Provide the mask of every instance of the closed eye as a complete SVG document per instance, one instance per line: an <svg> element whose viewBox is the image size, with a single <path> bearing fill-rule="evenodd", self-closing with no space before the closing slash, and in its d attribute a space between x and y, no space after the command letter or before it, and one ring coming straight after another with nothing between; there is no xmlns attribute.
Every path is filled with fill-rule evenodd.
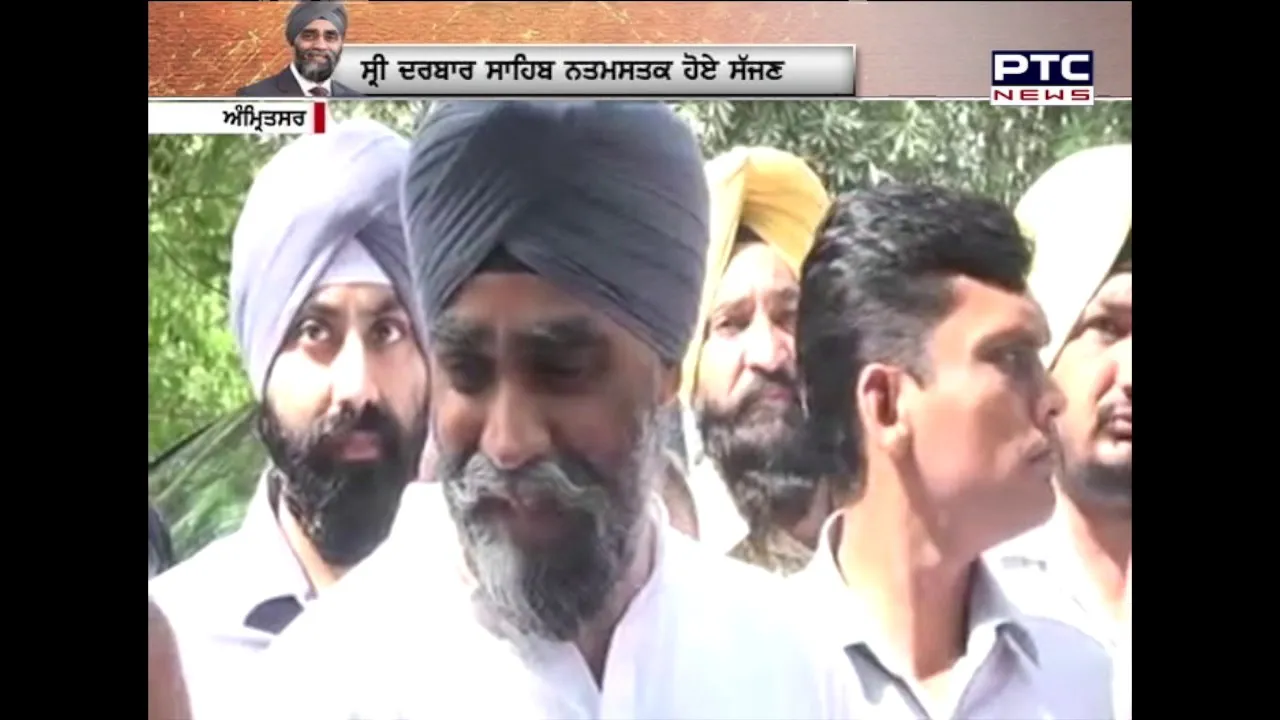
<svg viewBox="0 0 1280 720"><path fill-rule="evenodd" d="M482 355L466 353L457 353L440 357L439 363L452 387L461 394L472 396L478 395L488 390L494 381L495 367L491 359Z"/></svg>

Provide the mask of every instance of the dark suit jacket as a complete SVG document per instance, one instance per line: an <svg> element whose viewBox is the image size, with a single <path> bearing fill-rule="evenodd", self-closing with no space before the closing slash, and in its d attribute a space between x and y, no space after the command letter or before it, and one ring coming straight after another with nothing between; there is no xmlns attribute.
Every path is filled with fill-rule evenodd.
<svg viewBox="0 0 1280 720"><path fill-rule="evenodd" d="M286 66L281 72L276 75L238 89L236 95L242 97L310 97L306 96L290 68ZM361 94L335 81L331 82L332 96L337 97L361 97Z"/></svg>

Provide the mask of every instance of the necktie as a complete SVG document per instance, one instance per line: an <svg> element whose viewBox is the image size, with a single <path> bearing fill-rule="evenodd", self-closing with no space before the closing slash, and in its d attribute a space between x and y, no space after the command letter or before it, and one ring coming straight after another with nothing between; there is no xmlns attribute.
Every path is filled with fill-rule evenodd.
<svg viewBox="0 0 1280 720"><path fill-rule="evenodd" d="M310 90L310 95L314 97L325 97L329 96L329 92L322 86L316 86Z"/></svg>

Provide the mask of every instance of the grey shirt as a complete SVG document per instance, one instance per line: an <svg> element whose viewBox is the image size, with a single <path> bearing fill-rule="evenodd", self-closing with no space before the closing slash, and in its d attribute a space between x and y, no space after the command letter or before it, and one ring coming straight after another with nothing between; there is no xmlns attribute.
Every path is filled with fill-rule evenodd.
<svg viewBox="0 0 1280 720"><path fill-rule="evenodd" d="M976 568L969 601L969 623L967 649L952 671L951 692L946 701L933 702L890 648L864 600L844 584L835 554L844 515L836 512L825 524L812 563L792 580L814 606L814 617L828 629L829 636L843 648L857 675L866 701L878 709L875 717L892 719L965 720L989 719L1026 720L1103 720L1111 716L1111 664L1101 645L1065 623L1023 614L1006 598L984 562Z"/></svg>

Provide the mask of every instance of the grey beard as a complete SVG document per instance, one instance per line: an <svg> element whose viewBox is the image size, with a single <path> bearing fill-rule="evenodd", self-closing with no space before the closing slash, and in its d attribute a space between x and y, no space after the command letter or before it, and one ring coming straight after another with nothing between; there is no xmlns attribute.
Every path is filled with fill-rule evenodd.
<svg viewBox="0 0 1280 720"><path fill-rule="evenodd" d="M740 413L726 413L714 410L702 402L695 409L705 455L711 461L754 537L761 538L776 529L789 529L808 515L820 483L821 475L804 441L802 416L798 406L788 408L784 414L763 422L744 417Z"/></svg>
<svg viewBox="0 0 1280 720"><path fill-rule="evenodd" d="M340 58L340 53L326 53L327 63L318 63L308 60L305 55L295 52L294 65L300 75L307 80L314 83L322 83L330 79Z"/></svg>
<svg viewBox="0 0 1280 720"><path fill-rule="evenodd" d="M468 564L477 582L474 600L499 633L506 636L530 636L565 642L578 636L584 624L599 615L636 553L636 544L649 502L663 471L662 423L650 412L639 419L637 440L628 464L613 481L593 478L596 470L573 458L563 457L509 474L498 470L483 456L475 452L461 468L447 462L440 465L445 497L458 528ZM500 488L508 492L552 498L563 510L565 524L559 539L549 546L526 548L514 543L501 525L478 516L473 512L488 490Z"/></svg>

